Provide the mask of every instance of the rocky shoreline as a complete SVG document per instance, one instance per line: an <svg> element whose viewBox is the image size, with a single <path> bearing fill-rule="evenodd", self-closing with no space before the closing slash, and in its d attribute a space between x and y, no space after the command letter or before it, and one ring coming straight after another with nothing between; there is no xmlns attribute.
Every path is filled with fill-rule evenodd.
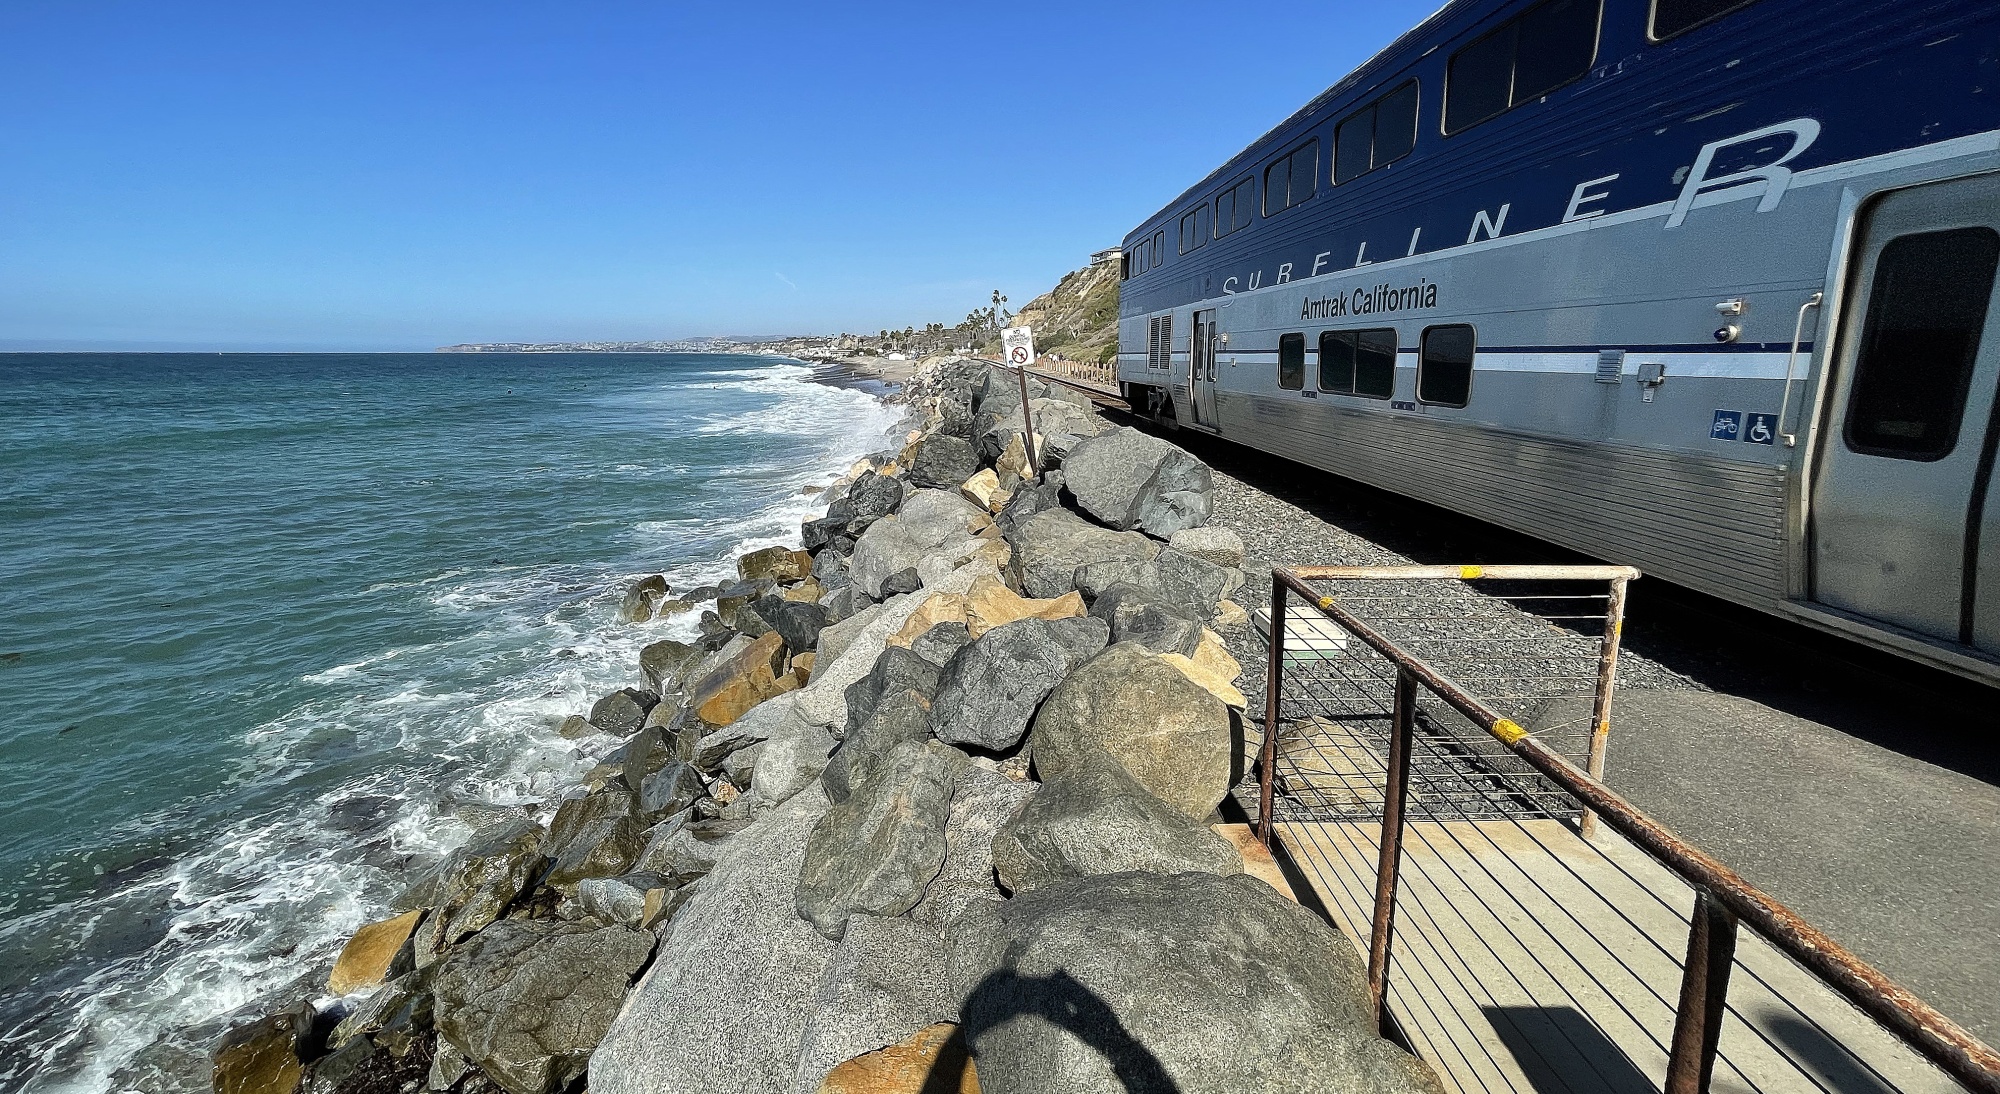
<svg viewBox="0 0 2000 1094"><path fill-rule="evenodd" d="M861 461L826 492L827 515L803 524L800 550L773 547L740 557L733 585L679 591L652 577L630 589L622 610L632 620L701 609L700 637L646 646L633 683L565 722L561 732L604 756L579 787L543 811L490 825L403 896L396 916L358 930L333 967L324 997L235 1028L216 1047L215 1088L228 1094L416 1092L970 1091L1439 1090L1426 1066L1378 1037L1353 945L1292 900L1266 856L1216 811L1250 772L1258 742L1221 629L1242 627L1243 543L1209 522L1213 479L1205 464L1169 442L1106 422L1072 391L1031 380L1032 462L1016 376L976 360L934 359L909 381L910 443Z"/></svg>

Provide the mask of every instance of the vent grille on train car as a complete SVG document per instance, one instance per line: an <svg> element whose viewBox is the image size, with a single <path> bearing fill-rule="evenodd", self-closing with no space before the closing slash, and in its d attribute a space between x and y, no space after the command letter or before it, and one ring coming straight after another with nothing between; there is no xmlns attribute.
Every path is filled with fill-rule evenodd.
<svg viewBox="0 0 2000 1094"><path fill-rule="evenodd" d="M1172 338L1172 316L1157 316L1149 320L1149 347L1147 368L1165 370L1171 368Z"/></svg>
<svg viewBox="0 0 2000 1094"><path fill-rule="evenodd" d="M1599 352L1595 377L1597 383L1616 384L1621 383L1623 366L1626 355L1625 350L1603 350Z"/></svg>

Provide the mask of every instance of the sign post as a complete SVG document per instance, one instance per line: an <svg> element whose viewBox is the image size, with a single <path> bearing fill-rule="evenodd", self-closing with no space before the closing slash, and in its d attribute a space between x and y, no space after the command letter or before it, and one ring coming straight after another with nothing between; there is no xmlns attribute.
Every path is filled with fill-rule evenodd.
<svg viewBox="0 0 2000 1094"><path fill-rule="evenodd" d="M1004 359L1016 372L1019 381L1025 429L1024 438L1024 451L1030 472L1039 477L1040 472L1035 443L1035 436L1027 382L1027 367L1035 360L1032 331L1030 327L1019 326L1002 329L1001 333Z"/></svg>

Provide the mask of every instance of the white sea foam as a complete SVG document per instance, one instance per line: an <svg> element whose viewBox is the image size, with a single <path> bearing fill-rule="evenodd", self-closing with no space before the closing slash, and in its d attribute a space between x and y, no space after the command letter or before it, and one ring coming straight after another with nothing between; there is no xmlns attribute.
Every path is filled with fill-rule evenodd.
<svg viewBox="0 0 2000 1094"><path fill-rule="evenodd" d="M473 829L454 812L472 805L538 808L575 784L609 742L579 744L555 733L557 723L606 690L630 683L637 648L663 635L692 632L694 612L637 626L615 623L621 591L637 575L572 567L498 567L371 586L370 592L403 591L440 614L474 624L447 641L396 647L304 675L303 683L333 689L248 732L235 784L297 791L266 795L272 803L158 873L115 890L17 919L0 934L6 944L63 926L93 931L113 898L122 917L151 907L167 921L156 942L97 967L53 1004L75 1014L67 1034L25 1046L0 1040L0 1054L29 1050L38 1058L24 1089L37 1094L73 1094L190 1089L203 1077L207 1046L237 1012L257 1013L318 990L300 978L324 966L354 928L387 912L390 900L417 869L457 848ZM753 391L777 402L736 422L704 421L703 433L799 438L792 459L758 474L762 505L722 519L674 517L638 523L626 537L639 546L686 544L686 551L661 570L676 589L727 580L738 552L797 541L799 522L821 510L816 498L799 494L886 442L901 413L861 393L811 385L804 367L779 365L718 372L697 387ZM619 474L651 474L645 465L621 464Z"/></svg>

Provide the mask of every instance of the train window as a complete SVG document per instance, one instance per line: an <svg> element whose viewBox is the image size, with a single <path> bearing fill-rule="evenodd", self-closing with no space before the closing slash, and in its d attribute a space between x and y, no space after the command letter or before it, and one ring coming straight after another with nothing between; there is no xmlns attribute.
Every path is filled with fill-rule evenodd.
<svg viewBox="0 0 2000 1094"><path fill-rule="evenodd" d="M1397 347L1397 332L1393 329L1372 329L1359 331L1323 331L1319 338L1319 387L1322 391L1387 399L1393 394L1394 372Z"/></svg>
<svg viewBox="0 0 2000 1094"><path fill-rule="evenodd" d="M1467 325L1432 326L1423 332L1417 382L1418 401L1434 405L1462 407L1468 404L1476 342L1474 327Z"/></svg>
<svg viewBox="0 0 2000 1094"><path fill-rule="evenodd" d="M1132 276L1133 254L1128 250L1120 256L1121 276L1121 280L1127 280Z"/></svg>
<svg viewBox="0 0 2000 1094"><path fill-rule="evenodd" d="M1219 239L1248 226L1253 219L1254 209L1255 179L1252 175L1218 196L1215 202L1214 236Z"/></svg>
<svg viewBox="0 0 2000 1094"><path fill-rule="evenodd" d="M1157 266L1164 264L1165 258L1165 242L1164 229L1155 232L1152 241L1152 265Z"/></svg>
<svg viewBox="0 0 2000 1094"><path fill-rule="evenodd" d="M1269 217L1296 205L1311 197L1316 190L1318 158L1318 140L1314 138L1268 165L1265 171L1265 183L1263 213Z"/></svg>
<svg viewBox="0 0 2000 1094"><path fill-rule="evenodd" d="M1648 37L1653 41L1659 42L1703 25L1750 4L1755 0L1654 0Z"/></svg>
<svg viewBox="0 0 2000 1094"><path fill-rule="evenodd" d="M1319 390L1335 393L1352 393L1354 380L1355 332L1339 332L1329 331L1320 333L1318 345Z"/></svg>
<svg viewBox="0 0 2000 1094"><path fill-rule="evenodd" d="M1855 369L1844 439L1853 451L1897 459L1936 461L1951 453L1956 444L2000 254L2000 233L1981 227L1904 235L1888 242L1879 254Z"/></svg>
<svg viewBox="0 0 2000 1094"><path fill-rule="evenodd" d="M1351 114L1335 127L1333 180L1336 185L1361 176L1409 153L1414 147L1417 117L1418 87L1416 81L1409 81L1367 106Z"/></svg>
<svg viewBox="0 0 2000 1094"><path fill-rule="evenodd" d="M1354 394L1383 399L1391 398L1393 394L1398 341L1397 331L1392 328L1359 331L1355 363Z"/></svg>
<svg viewBox="0 0 2000 1094"><path fill-rule="evenodd" d="M1448 136L1546 94L1581 77L1588 71L1596 52L1601 0L1547 0L1453 54L1448 64L1444 126Z"/></svg>
<svg viewBox="0 0 2000 1094"><path fill-rule="evenodd" d="M1204 245L1209 237L1209 215L1210 207L1205 203L1184 214L1179 220L1179 247L1180 253L1185 254Z"/></svg>
<svg viewBox="0 0 2000 1094"><path fill-rule="evenodd" d="M1281 335L1279 342L1278 358L1279 386L1287 390L1301 390L1304 386L1305 371L1304 362L1304 335L1299 333Z"/></svg>

